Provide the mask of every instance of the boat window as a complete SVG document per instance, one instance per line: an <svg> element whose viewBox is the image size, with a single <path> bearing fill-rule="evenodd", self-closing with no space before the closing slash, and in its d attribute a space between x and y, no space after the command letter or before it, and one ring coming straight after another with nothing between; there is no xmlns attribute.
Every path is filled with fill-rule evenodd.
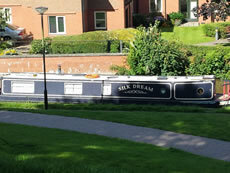
<svg viewBox="0 0 230 173"><path fill-rule="evenodd" d="M111 95L112 93L111 88L111 84L104 84L103 91L103 95Z"/></svg>
<svg viewBox="0 0 230 173"><path fill-rule="evenodd" d="M82 94L82 83L65 83L65 94L79 94L77 95Z"/></svg>
<svg viewBox="0 0 230 173"><path fill-rule="evenodd" d="M22 81L12 81L11 84L11 92L14 93L26 93L26 94L30 93L34 93L34 82Z"/></svg>
<svg viewBox="0 0 230 173"><path fill-rule="evenodd" d="M203 95L204 93L204 89L202 88L198 88L197 91L198 96L199 95Z"/></svg>

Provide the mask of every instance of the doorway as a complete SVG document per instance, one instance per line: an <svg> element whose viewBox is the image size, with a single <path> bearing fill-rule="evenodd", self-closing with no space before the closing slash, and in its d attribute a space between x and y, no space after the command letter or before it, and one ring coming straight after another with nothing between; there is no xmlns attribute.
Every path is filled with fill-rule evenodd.
<svg viewBox="0 0 230 173"><path fill-rule="evenodd" d="M179 2L179 6L180 12L184 14L187 21L198 21L198 18L194 16L194 13L192 11L194 7L195 9L198 5L198 0L180 0Z"/></svg>

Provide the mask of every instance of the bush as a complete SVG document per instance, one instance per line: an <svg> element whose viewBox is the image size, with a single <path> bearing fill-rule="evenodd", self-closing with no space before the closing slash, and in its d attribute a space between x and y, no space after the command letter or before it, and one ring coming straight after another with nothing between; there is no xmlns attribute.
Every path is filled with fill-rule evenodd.
<svg viewBox="0 0 230 173"><path fill-rule="evenodd" d="M41 54L43 53L42 40L33 40L31 44L31 46L30 53L33 54ZM50 38L45 38L44 41L45 47L45 51L47 54L51 53L51 43L52 39Z"/></svg>
<svg viewBox="0 0 230 173"><path fill-rule="evenodd" d="M199 54L196 55L192 60L190 66L188 70L188 74L193 75L214 75L218 78L225 79L230 79L229 73L230 69L230 54L228 49L218 48L218 49L207 52L204 51Z"/></svg>
<svg viewBox="0 0 230 173"><path fill-rule="evenodd" d="M172 24L177 26L181 24L181 23L185 18L184 14L180 12L173 12L169 14L169 17L172 23Z"/></svg>
<svg viewBox="0 0 230 173"><path fill-rule="evenodd" d="M128 40L133 40L134 36L137 31L134 29L121 29L123 30L111 31L97 31L84 33L80 35L66 36L61 36L53 38L53 40L51 44L52 53L57 54L64 54L85 53L116 53L120 52L120 41L118 40ZM128 47L127 45L127 41L123 41L123 48Z"/></svg>
<svg viewBox="0 0 230 173"><path fill-rule="evenodd" d="M110 43L109 41L110 45L109 49L110 53L116 53L120 52L120 40L110 40Z"/></svg>
<svg viewBox="0 0 230 173"><path fill-rule="evenodd" d="M227 38L227 27L230 27L230 22L221 22L223 23L218 23L204 24L202 27L203 31L205 35L211 37L215 37L216 31L216 30L218 27L219 35L221 38Z"/></svg>
<svg viewBox="0 0 230 173"><path fill-rule="evenodd" d="M161 12L152 12L152 14L151 12L147 18L148 23L148 27L150 23L151 24L154 25L156 21L159 21L159 26L162 26L166 21L164 17Z"/></svg>
<svg viewBox="0 0 230 173"><path fill-rule="evenodd" d="M128 28L126 29L122 29L110 31L107 31L109 36L109 39L114 40L130 41L133 41L135 36L138 31L137 29L132 28Z"/></svg>
<svg viewBox="0 0 230 173"><path fill-rule="evenodd" d="M134 14L133 17L133 26L136 27L143 26L147 26L148 24L146 16L141 14Z"/></svg>
<svg viewBox="0 0 230 173"><path fill-rule="evenodd" d="M128 69L124 66L113 65L109 68L113 71L116 71L116 75L129 75L130 74Z"/></svg>
<svg viewBox="0 0 230 173"><path fill-rule="evenodd" d="M158 31L157 26L160 22L156 22L156 24L154 27L150 27L146 30L145 28L139 28L139 32L137 35L135 40L130 48L130 52L128 56L128 64L130 68L130 73L133 75L159 75L163 76L170 75L168 76L181 75L185 75L185 70L189 63L184 52L180 48L177 44L168 42L168 41L162 39Z"/></svg>
<svg viewBox="0 0 230 173"><path fill-rule="evenodd" d="M180 20L184 20L185 18L184 14L180 12L173 12L169 14L170 19L173 20L179 19Z"/></svg>
<svg viewBox="0 0 230 173"><path fill-rule="evenodd" d="M14 49L6 49L1 51L0 52L0 56L7 55L18 55L17 51Z"/></svg>
<svg viewBox="0 0 230 173"><path fill-rule="evenodd" d="M13 47L13 43L10 41L0 41L0 50L2 50Z"/></svg>
<svg viewBox="0 0 230 173"><path fill-rule="evenodd" d="M137 31L136 29L131 28L129 29L123 29L111 31L101 31L87 32L80 35L65 36L61 36L55 37L51 40L50 38L46 38L45 40L46 48L46 53L61 54L87 53L116 53L120 52L120 40L122 40L123 44L123 49L128 49L130 40L133 40L135 35ZM31 44L31 48L30 53L37 54L42 53L42 44L41 40L34 40Z"/></svg>
<svg viewBox="0 0 230 173"><path fill-rule="evenodd" d="M85 53L107 53L108 51L108 41L68 41L70 42L62 41L53 41L51 45L52 53L55 54L68 54Z"/></svg>

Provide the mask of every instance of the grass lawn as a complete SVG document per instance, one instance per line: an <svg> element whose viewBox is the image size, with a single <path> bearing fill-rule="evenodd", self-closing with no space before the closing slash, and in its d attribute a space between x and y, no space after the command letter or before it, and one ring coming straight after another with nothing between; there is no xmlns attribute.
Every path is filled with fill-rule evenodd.
<svg viewBox="0 0 230 173"><path fill-rule="evenodd" d="M5 110L21 111L34 112L52 115L60 115L65 116L78 117L90 119L102 120L146 127L155 128L193 135L202 136L219 139L223 140L230 141L230 107L220 108L203 108L197 107L175 106L163 106L141 105L130 105L88 104L50 104L47 111L43 109L43 103L0 103L0 109Z"/></svg>
<svg viewBox="0 0 230 173"><path fill-rule="evenodd" d="M152 172L161 173L197 173L201 172L214 173L225 173L230 172L230 163L207 158L195 155L181 151L169 148L161 148L150 145L131 142L123 140L107 138L100 136L84 134L74 132L51 129L17 125L12 125L0 123L0 172L3 173L141 173L145 172L148 173Z"/></svg>
<svg viewBox="0 0 230 173"><path fill-rule="evenodd" d="M162 37L166 39L167 40L173 41L177 41L181 42L185 44L196 44L201 43L214 41L216 39L211 37L206 37L203 32L202 27L203 26L199 26L197 27L182 27L166 28L162 28Z"/></svg>

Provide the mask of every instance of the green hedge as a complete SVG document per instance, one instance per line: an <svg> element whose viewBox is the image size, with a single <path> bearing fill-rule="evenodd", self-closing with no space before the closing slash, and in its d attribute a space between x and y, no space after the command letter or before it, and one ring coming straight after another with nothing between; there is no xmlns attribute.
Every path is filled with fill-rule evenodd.
<svg viewBox="0 0 230 173"><path fill-rule="evenodd" d="M68 41L70 42L62 41L53 41L51 44L51 49L53 54L67 54L84 53L106 53L108 49L108 42L106 41Z"/></svg>
<svg viewBox="0 0 230 173"><path fill-rule="evenodd" d="M133 29L121 29L123 30L107 31L101 31L87 32L80 35L65 36L61 36L55 37L52 40L48 38L46 38L46 53L61 54L87 53L116 53L120 52L120 40L123 40L123 49L125 49L129 47L129 40L133 40L135 33L136 35L137 30ZM30 52L36 54L42 53L42 47L41 40L34 40L31 45L31 49Z"/></svg>
<svg viewBox="0 0 230 173"><path fill-rule="evenodd" d="M33 54L41 54L43 53L42 40L33 40L31 44L31 46L30 53ZM45 46L45 50L46 54L52 53L51 46L52 39L50 38L45 38L44 40Z"/></svg>
<svg viewBox="0 0 230 173"><path fill-rule="evenodd" d="M188 69L187 70L187 74L190 75L214 75L218 78L225 79L230 79L230 47L222 47L224 46L216 47L202 47L190 46L186 46L184 47L187 52L187 54L190 59L190 64Z"/></svg>
<svg viewBox="0 0 230 173"><path fill-rule="evenodd" d="M224 22L222 23L216 23L206 24L202 26L204 32L206 36L213 37L215 37L216 32L216 28L218 28L219 34L220 37L222 38L226 38L227 36L226 27L230 26L230 22Z"/></svg>

